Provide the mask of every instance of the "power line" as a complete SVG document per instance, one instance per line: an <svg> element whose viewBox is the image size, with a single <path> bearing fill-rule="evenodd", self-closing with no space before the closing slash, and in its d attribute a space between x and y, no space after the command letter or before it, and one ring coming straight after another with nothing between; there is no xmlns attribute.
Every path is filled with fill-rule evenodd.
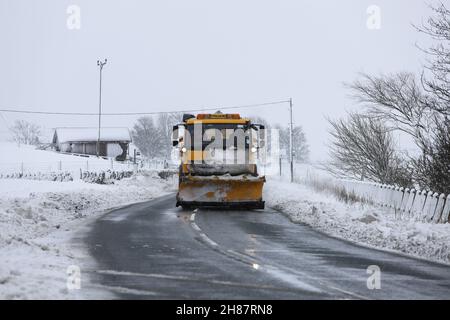
<svg viewBox="0 0 450 320"><path fill-rule="evenodd" d="M196 112L216 110L221 109L221 110L262 107L267 106L281 104L285 103L289 103L290 100L282 100L276 101L263 103L243 105L236 106L214 107L210 107L189 109L168 111L146 112L136 112L114 113L102 113L103 116L125 116L148 115L154 115L170 113L185 112ZM0 112L30 114L55 115L85 116L98 116L98 113L92 113L70 112L60 112L38 111L21 110L7 109L0 109Z"/></svg>

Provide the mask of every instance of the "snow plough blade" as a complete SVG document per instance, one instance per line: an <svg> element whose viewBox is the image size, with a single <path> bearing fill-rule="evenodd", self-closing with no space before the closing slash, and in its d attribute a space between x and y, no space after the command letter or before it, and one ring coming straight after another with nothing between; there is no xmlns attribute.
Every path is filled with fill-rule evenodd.
<svg viewBox="0 0 450 320"><path fill-rule="evenodd" d="M181 206L185 208L211 208L215 207L235 209L264 209L264 201L262 201L262 193L263 185L265 181L265 177L241 176L227 176L185 176L180 178L179 187L179 191L177 195L177 206Z"/></svg>

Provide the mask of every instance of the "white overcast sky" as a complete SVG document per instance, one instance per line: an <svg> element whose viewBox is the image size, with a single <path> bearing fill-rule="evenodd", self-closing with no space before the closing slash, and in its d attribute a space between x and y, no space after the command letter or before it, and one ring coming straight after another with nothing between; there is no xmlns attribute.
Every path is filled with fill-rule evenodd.
<svg viewBox="0 0 450 320"><path fill-rule="evenodd" d="M310 146L312 161L326 158L328 137L326 117L340 117L355 106L342 84L356 78L358 72L382 73L406 70L419 72L425 56L415 47L416 42L426 47L428 40L414 30L411 24L421 22L430 12L425 1L419 0L321 0L271 0L204 0L124 1L0 0L0 108L77 112L97 112L98 98L98 76L97 59L106 57L109 61L104 69L103 108L105 112L159 111L208 106L230 106L294 98L294 123L304 126ZM96 126L96 117L25 116L2 113L0 133L5 135L6 127L19 118L35 121L48 129L58 126ZM275 123L288 124L288 108L282 105L254 110L242 110L241 114L262 116ZM381 10L381 30L368 30L366 23L368 18L367 7L377 5ZM67 29L68 5L78 5L81 11L81 30ZM132 126L135 117L110 117L103 120L105 126Z"/></svg>

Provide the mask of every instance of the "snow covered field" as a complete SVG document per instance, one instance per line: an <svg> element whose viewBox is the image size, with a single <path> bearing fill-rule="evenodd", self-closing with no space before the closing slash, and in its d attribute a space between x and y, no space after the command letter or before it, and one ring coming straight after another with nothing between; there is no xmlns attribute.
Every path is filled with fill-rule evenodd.
<svg viewBox="0 0 450 320"><path fill-rule="evenodd" d="M4 156L0 158L0 174L27 173L70 172L75 177L79 176L80 169L88 171L111 170L133 170L134 167L132 163L128 162L123 163L93 156L86 157L60 153L52 150L38 150L33 146L25 145L21 145L11 142L0 142L0 148ZM162 160L153 160L145 163L145 169L161 169L163 165Z"/></svg>
<svg viewBox="0 0 450 320"><path fill-rule="evenodd" d="M389 209L359 203L347 204L338 200L329 193L318 193L311 188L301 184L292 184L275 179L269 179L263 191L267 206L277 209L289 216L292 221L309 225L314 228L330 235L372 247L394 251L439 262L450 264L450 224L435 224L404 220L397 220Z"/></svg>
<svg viewBox="0 0 450 320"><path fill-rule="evenodd" d="M23 173L52 172L65 171L79 173L79 169L88 170L103 170L110 169L111 165L111 160L99 159L92 157L82 157L59 153L49 150L36 150L34 146L22 145L20 146L15 143L9 142L0 142L0 148L5 156L0 159L0 173L4 174L25 172ZM116 164L117 168L124 169L122 164Z"/></svg>
<svg viewBox="0 0 450 320"><path fill-rule="evenodd" d="M0 179L0 299L62 299L89 298L86 294L94 294L103 288L91 288L91 290L68 290L66 286L67 276L67 268L72 265L78 266L83 270L93 269L92 262L85 257L86 249L74 247L72 239L90 222L97 218L104 212L115 207L146 200L162 195L174 189L174 179L163 180L155 173L145 173L107 185L88 184L80 181L68 182L58 182L6 179ZM82 277L89 277L85 272ZM89 283L82 278L82 283Z"/></svg>

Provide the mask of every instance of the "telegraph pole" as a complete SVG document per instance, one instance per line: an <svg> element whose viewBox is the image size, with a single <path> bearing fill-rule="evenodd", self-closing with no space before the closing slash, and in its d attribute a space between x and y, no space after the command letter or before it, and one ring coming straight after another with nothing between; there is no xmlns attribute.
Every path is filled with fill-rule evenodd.
<svg viewBox="0 0 450 320"><path fill-rule="evenodd" d="M293 156L293 104L292 99L291 97L289 101L290 113L290 126L289 147L290 167L290 181L291 183L294 181L294 177Z"/></svg>
<svg viewBox="0 0 450 320"><path fill-rule="evenodd" d="M104 62L97 60L97 64L99 67L99 109L98 128L98 136L96 149L97 157L101 156L100 155L100 151L101 125L101 121L102 101L102 70L104 66L107 62L107 59L105 59Z"/></svg>

